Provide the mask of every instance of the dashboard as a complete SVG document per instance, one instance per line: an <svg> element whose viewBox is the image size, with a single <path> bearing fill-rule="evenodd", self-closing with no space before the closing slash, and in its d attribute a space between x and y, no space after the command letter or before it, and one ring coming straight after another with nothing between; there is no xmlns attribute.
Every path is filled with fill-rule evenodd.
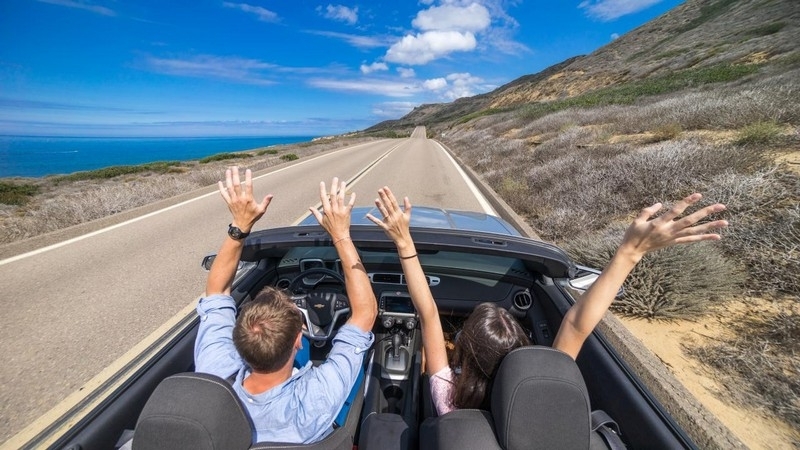
<svg viewBox="0 0 800 450"><path fill-rule="evenodd" d="M512 258L449 252L419 253L430 289L442 315L467 315L478 303L487 302L497 303L506 308L527 309L531 302L530 287L534 283L535 274L529 272L521 262ZM396 320L404 321L415 316L415 312L396 252L383 249L370 251L360 250L361 259L368 273L375 295L379 302L379 313L382 319L390 316ZM276 287L285 288L304 271L319 268L327 269L343 275L342 264L334 247L296 247L287 252L276 265L277 277ZM332 277L318 274L306 284L315 284L321 289L339 290L343 288Z"/></svg>

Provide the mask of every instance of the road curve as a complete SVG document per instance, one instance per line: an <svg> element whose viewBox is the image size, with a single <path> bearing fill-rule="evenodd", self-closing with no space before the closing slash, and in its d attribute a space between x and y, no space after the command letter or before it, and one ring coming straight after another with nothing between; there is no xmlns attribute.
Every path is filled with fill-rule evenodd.
<svg viewBox="0 0 800 450"><path fill-rule="evenodd" d="M0 443L5 441L92 378L193 301L201 293L206 275L198 265L203 256L217 250L225 235L230 214L216 192L40 250L0 260L0 301L5 312L0 317L0 337L7 351L0 370ZM425 129L419 127L409 139L395 139L353 146L257 173L254 185L257 197L272 193L275 199L256 228L290 225L306 214L309 207L318 204L318 181L329 181L334 176L353 181L349 187L357 194L357 206L371 205L379 187L389 185L398 196L409 196L413 204L457 209L491 212L487 203L476 198L477 193L442 147L425 137Z"/></svg>

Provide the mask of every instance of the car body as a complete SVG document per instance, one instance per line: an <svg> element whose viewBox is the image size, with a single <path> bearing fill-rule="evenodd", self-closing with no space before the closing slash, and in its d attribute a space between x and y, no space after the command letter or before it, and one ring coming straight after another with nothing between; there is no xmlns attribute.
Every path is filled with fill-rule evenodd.
<svg viewBox="0 0 800 450"><path fill-rule="evenodd" d="M597 272L577 266L563 250L551 244L522 236L511 224L495 216L479 213L415 207L412 216L412 235L447 333L457 331L458 325L480 302L494 302L516 316L536 345L550 346L564 314ZM425 407L419 375L421 338L395 247L382 231L365 217L373 208L355 208L352 215L351 237L371 280L379 306L379 317L373 330L376 336L362 408L361 417L377 412L401 415L414 428L432 413ZM603 336L597 330L587 341L577 360L587 387L593 409L602 409L615 419L629 448L696 448L695 444L645 387ZM288 288L300 282L313 288L344 294L344 286L324 271L341 272L337 255L328 234L310 216L296 226L255 231L247 238L232 294L239 305L251 299L264 285ZM132 430L146 401L161 380L175 373L193 370L192 348L199 319L190 317L160 350L104 400L55 441L54 448L113 448L125 429ZM400 330L408 337L403 362L388 364L392 351L390 335ZM326 330L316 330L327 339L318 339L312 349L312 359L323 359L329 347ZM345 318L335 318L328 329L332 332ZM575 280L582 281L578 289L570 283ZM325 269L306 276L305 272L317 269ZM203 260L208 268L213 256Z"/></svg>

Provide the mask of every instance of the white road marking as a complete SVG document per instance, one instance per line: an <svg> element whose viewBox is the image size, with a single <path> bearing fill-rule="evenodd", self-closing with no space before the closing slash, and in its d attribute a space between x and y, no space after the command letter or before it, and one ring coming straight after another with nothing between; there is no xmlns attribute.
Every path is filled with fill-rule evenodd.
<svg viewBox="0 0 800 450"><path fill-rule="evenodd" d="M433 141L452 163L455 167L483 209L484 213L495 216L498 215L486 199L468 176L447 151L437 141Z"/></svg>
<svg viewBox="0 0 800 450"><path fill-rule="evenodd" d="M356 175L353 179L347 181L347 187L351 188L356 185L358 181L364 177L368 173L382 160L402 145L408 141L403 141L390 149L379 157L364 170ZM291 224L291 226L297 226L311 214L310 211L302 215ZM319 202L310 208L319 210L318 209L322 207L322 203Z"/></svg>
<svg viewBox="0 0 800 450"><path fill-rule="evenodd" d="M89 233L64 241L5 259L0 261L0 266L11 263L69 245L107 232L157 215L213 195L220 195L215 191L162 209L123 222ZM357 147L375 143L373 142L368 142L321 155L268 173L254 178L254 180L267 177L291 168L305 164L320 158L328 157L342 151L352 149Z"/></svg>

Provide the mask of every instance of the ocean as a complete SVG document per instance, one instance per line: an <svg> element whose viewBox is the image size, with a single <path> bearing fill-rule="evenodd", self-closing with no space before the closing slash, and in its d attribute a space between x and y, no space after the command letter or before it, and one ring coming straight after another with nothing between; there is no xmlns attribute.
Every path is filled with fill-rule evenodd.
<svg viewBox="0 0 800 450"><path fill-rule="evenodd" d="M280 144L286 144L310 141L313 136L269 137L156 138L100 138L0 136L0 177L39 177L57 174L64 174L121 165L134 165L158 161L181 161L198 159L218 153L246 150Z"/></svg>

